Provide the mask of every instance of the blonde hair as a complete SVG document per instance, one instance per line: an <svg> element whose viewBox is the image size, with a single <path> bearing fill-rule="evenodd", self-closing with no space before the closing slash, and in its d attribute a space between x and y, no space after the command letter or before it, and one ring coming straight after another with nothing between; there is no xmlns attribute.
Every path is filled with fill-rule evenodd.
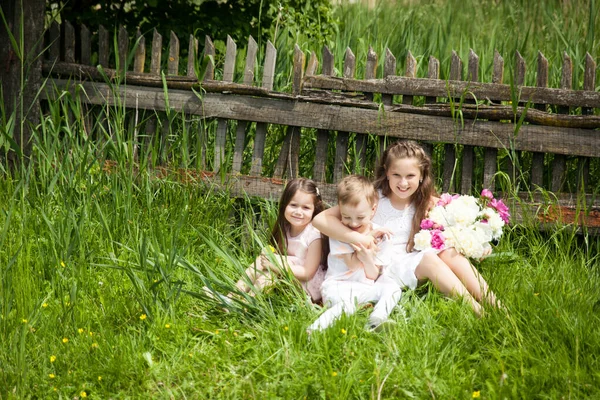
<svg viewBox="0 0 600 400"><path fill-rule="evenodd" d="M430 205L431 198L436 195L432 173L432 166L430 157L418 143L414 141L398 141L387 148L382 155L375 172L375 176L374 187L381 191L382 195L388 197L392 192L388 181L386 172L394 162L400 159L414 159L419 167L421 175L421 180L419 186L410 199L415 208L415 212L412 223L411 231L407 247L407 251L412 251L414 244L414 235L419 231L421 222L425 217Z"/></svg>
<svg viewBox="0 0 600 400"><path fill-rule="evenodd" d="M370 206L373 206L377 203L378 195L372 182L366 177L359 175L350 175L343 178L338 184L337 189L338 204L356 206L362 199L366 199Z"/></svg>

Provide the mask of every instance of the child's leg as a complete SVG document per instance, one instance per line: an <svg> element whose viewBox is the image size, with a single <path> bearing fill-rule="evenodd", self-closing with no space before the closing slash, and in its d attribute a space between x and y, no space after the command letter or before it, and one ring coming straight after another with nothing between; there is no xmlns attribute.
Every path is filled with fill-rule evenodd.
<svg viewBox="0 0 600 400"><path fill-rule="evenodd" d="M325 302L330 308L323 312L316 321L307 328L307 332L311 332L317 330L322 330L327 328L331 325L344 313L351 316L356 310L356 297L362 292L360 286L356 285L355 282L344 282L342 281L330 286L324 294Z"/></svg>
<svg viewBox="0 0 600 400"><path fill-rule="evenodd" d="M256 281L263 275L264 269L261 260L261 256L258 256L254 263L247 268L244 273L246 277L243 276L237 281L236 286L239 290L247 293L250 292L251 287L248 284L248 279L251 284L256 286Z"/></svg>
<svg viewBox="0 0 600 400"><path fill-rule="evenodd" d="M418 280L427 279L431 280L435 287L443 293L450 296L459 296L465 298L474 310L476 314L481 315L481 307L449 266L439 257L435 254L430 252L425 254L415 270L415 274Z"/></svg>
<svg viewBox="0 0 600 400"><path fill-rule="evenodd" d="M380 276L374 286L377 292L378 300L369 318L369 324L376 326L387 320L401 298L402 292L401 288L394 282L390 279L384 276Z"/></svg>
<svg viewBox="0 0 600 400"><path fill-rule="evenodd" d="M453 248L441 251L438 255L450 268L477 301L485 300L492 305L497 305L497 300L494 293L489 288L488 284L471 263Z"/></svg>

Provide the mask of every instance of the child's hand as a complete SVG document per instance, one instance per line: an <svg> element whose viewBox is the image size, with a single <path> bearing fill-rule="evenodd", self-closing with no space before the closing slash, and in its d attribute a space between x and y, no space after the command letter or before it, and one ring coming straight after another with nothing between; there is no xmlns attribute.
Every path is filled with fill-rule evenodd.
<svg viewBox="0 0 600 400"><path fill-rule="evenodd" d="M393 232L390 229L382 227L371 231L368 235L372 236L375 240L375 243L379 243L383 240L385 239L389 239L393 236Z"/></svg>
<svg viewBox="0 0 600 400"><path fill-rule="evenodd" d="M365 235L357 232L353 232L356 233L356 234L351 242L348 242L353 246L354 250L359 249L361 245L362 246L366 248L375 248L375 250L377 250L376 241L374 237L369 234Z"/></svg>
<svg viewBox="0 0 600 400"><path fill-rule="evenodd" d="M359 246L353 245L352 246L355 251L357 257L364 265L373 264L375 259L377 250L376 246L366 247L361 244L357 245Z"/></svg>

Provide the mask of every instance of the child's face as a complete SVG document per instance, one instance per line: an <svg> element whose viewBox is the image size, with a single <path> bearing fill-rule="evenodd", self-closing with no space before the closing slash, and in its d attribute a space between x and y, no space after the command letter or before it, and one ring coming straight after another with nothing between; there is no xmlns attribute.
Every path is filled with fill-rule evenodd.
<svg viewBox="0 0 600 400"><path fill-rule="evenodd" d="M314 211L314 195L298 190L286 207L284 213L285 219L294 227L303 227L310 223L312 219Z"/></svg>
<svg viewBox="0 0 600 400"><path fill-rule="evenodd" d="M419 187L421 178L422 178L418 162L415 158L403 158L392 162L386 173L392 193L401 200L409 200Z"/></svg>
<svg viewBox="0 0 600 400"><path fill-rule="evenodd" d="M339 207L341 215L341 220L342 224L359 233L367 233L370 229L370 223L376 209L376 205L371 206L366 199L362 199L357 205L345 204L340 204Z"/></svg>

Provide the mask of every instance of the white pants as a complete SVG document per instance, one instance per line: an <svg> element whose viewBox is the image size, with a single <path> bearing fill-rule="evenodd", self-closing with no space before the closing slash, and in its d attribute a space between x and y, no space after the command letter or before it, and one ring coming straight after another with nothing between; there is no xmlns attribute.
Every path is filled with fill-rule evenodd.
<svg viewBox="0 0 600 400"><path fill-rule="evenodd" d="M399 285L389 278L381 275L373 284L366 284L361 282L351 281L339 281L325 282L322 287L322 292L325 306L329 307L308 329L307 331L322 330L328 327L344 313L350 315L354 313L359 305L363 305L369 302L375 301L376 303L369 318L369 325L378 325L387 319L401 298L402 291Z"/></svg>

